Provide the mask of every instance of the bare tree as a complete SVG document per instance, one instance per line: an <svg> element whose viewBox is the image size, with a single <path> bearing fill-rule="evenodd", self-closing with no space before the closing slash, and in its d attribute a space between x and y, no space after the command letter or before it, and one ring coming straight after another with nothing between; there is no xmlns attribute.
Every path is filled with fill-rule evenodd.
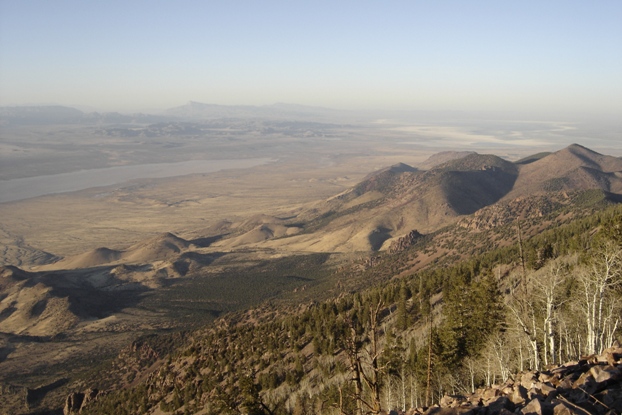
<svg viewBox="0 0 622 415"><path fill-rule="evenodd" d="M543 343L543 357L545 366L549 364L549 359L552 364L556 364L555 326L556 320L556 310L566 302L568 298L563 298L560 291L567 277L567 265L561 261L551 261L542 271L535 274L533 280L535 290L535 294L543 304L544 313L542 325Z"/></svg>
<svg viewBox="0 0 622 415"><path fill-rule="evenodd" d="M539 369L540 364L539 355L538 335L536 313L536 307L535 300L526 287L523 287L518 294L514 292L507 306L521 331L527 338L532 353L531 360L533 369ZM520 285L526 284L526 279L522 278Z"/></svg>
<svg viewBox="0 0 622 415"><path fill-rule="evenodd" d="M374 306L370 304L370 312L369 323L366 331L366 335L361 336L357 332L355 323L351 322L350 336L347 340L345 349L349 359L352 378L355 388L354 397L357 404L357 412L361 415L366 413L374 415L381 413L381 404L380 395L382 375L384 372L384 367L379 364L379 359L381 351L378 344L378 332L379 314L383 307L382 301L380 301ZM367 337L369 340L369 344L365 345L362 337ZM368 393L364 394L364 386Z"/></svg>
<svg viewBox="0 0 622 415"><path fill-rule="evenodd" d="M419 388L420 390L419 384L414 373L410 372L409 374L410 384L409 393L410 391L410 405L411 409L419 406Z"/></svg>
<svg viewBox="0 0 622 415"><path fill-rule="evenodd" d="M605 343L605 334L611 332L612 324L616 326L619 318L608 318L608 310L614 310L609 307L609 302L614 300L610 298L611 291L621 283L622 251L618 245L610 241L604 241L593 251L591 265L579 269L577 276L583 289L582 310L586 320L586 338L585 351L589 354L601 353L607 345Z"/></svg>
<svg viewBox="0 0 622 415"><path fill-rule="evenodd" d="M499 373L503 382L507 381L510 375L511 371L509 361L509 352L510 348L505 333L497 333L489 340L489 348L491 348L495 359L498 366Z"/></svg>
<svg viewBox="0 0 622 415"><path fill-rule="evenodd" d="M474 358L469 356L470 357L465 358L464 362L464 366L467 372L469 384L469 393L475 393L476 379L476 375L478 367L479 362Z"/></svg>

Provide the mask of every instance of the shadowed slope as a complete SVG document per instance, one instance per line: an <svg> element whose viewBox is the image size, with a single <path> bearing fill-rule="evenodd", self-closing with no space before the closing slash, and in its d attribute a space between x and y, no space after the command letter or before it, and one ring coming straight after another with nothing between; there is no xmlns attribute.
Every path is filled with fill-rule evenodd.
<svg viewBox="0 0 622 415"><path fill-rule="evenodd" d="M165 233L133 245L126 250L122 251L114 250L104 247L98 248L79 255L68 257L49 265L42 266L37 269L44 270L75 269L88 268L117 263L146 264L151 262L168 260L176 258L190 247L191 243L170 233Z"/></svg>
<svg viewBox="0 0 622 415"><path fill-rule="evenodd" d="M143 285L131 284L123 289L117 290L113 288L121 286L124 282L116 277L109 267L87 268L73 271L51 272L27 272L16 267L1 267L0 272L0 332L41 336L52 336L70 329L84 319L102 318L134 305L140 300L140 293L148 290Z"/></svg>
<svg viewBox="0 0 622 415"><path fill-rule="evenodd" d="M452 160L427 171L419 171L407 165L399 164L371 174L356 186L324 202L300 217L307 217L304 234L292 237L282 243L291 243L294 249L320 251L341 251L374 250L386 248L387 241L416 229L428 232L450 223L459 216L472 213L483 207L496 202L512 189L518 170L514 164L493 155L470 154L462 158Z"/></svg>
<svg viewBox="0 0 622 415"><path fill-rule="evenodd" d="M611 193L622 193L622 159L600 154L577 144L565 148L525 165L520 166L520 173L513 190L505 198L509 199L530 194L554 191L585 190L598 188Z"/></svg>
<svg viewBox="0 0 622 415"><path fill-rule="evenodd" d="M75 256L66 258L55 263L50 267L56 269L72 269L93 267L117 261L121 258L122 252L110 249L105 247L101 247Z"/></svg>
<svg viewBox="0 0 622 415"><path fill-rule="evenodd" d="M166 233L136 244L127 249L122 255L124 262L144 263L170 259L178 256L183 251L189 248L191 243L171 233Z"/></svg>
<svg viewBox="0 0 622 415"><path fill-rule="evenodd" d="M425 170L431 169L437 166L448 162L452 160L460 159L469 155L477 153L470 151L444 151L435 154L431 156L426 160L418 164L417 166L422 169Z"/></svg>

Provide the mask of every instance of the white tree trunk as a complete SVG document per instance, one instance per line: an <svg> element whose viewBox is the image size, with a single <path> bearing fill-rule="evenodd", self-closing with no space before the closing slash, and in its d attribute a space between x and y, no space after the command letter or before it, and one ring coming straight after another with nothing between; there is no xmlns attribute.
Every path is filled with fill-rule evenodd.
<svg viewBox="0 0 622 415"><path fill-rule="evenodd" d="M605 347L605 334L611 321L603 315L609 293L612 289L620 283L622 252L614 243L604 243L595 250L591 268L579 270L578 277L583 287L584 300L583 309L586 320L586 354L593 354L602 353Z"/></svg>

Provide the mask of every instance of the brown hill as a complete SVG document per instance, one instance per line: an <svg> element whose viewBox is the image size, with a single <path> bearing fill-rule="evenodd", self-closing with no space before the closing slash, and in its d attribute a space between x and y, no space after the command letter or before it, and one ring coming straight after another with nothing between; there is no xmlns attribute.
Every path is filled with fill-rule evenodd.
<svg viewBox="0 0 622 415"><path fill-rule="evenodd" d="M89 268L114 262L121 258L122 252L110 249L105 247L101 247L81 254L63 259L55 263L50 267L41 267L41 269L53 268L54 269L68 269Z"/></svg>
<svg viewBox="0 0 622 415"><path fill-rule="evenodd" d="M424 233L432 232L501 201L505 203L522 198L559 192L579 191L598 189L611 194L622 194L622 159L600 154L576 144L553 153L542 153L515 164L494 155L484 155L466 152L453 152L440 155L434 159L436 165L428 171L422 171L402 163L371 173L355 186L329 199L315 203L294 217L282 218L266 215L256 215L237 222L223 221L208 235L197 235L193 243L168 233L134 245L122 252L101 248L72 258L68 258L44 269L72 269L98 266L108 264L158 264L158 269L173 265L184 252L192 252L198 247L214 247L230 249L245 247L258 247L289 251L336 252L369 251L388 249L392 242L414 230ZM167 275L183 275L183 272L171 271ZM502 214L509 209L500 209L497 213ZM505 222L502 217L494 220Z"/></svg>
<svg viewBox="0 0 622 415"><path fill-rule="evenodd" d="M456 156L424 172L403 164L399 164L370 174L354 187L312 207L294 219L305 226L301 233L276 240L266 235L265 229L256 228L250 233L235 241L235 246L252 245L321 252L334 251L342 252L387 249L392 241L409 233L414 229L426 233L431 232L501 201L505 203L537 195L544 196L561 191L572 192L596 189L612 194L622 194L622 159L600 154L575 144L554 153L542 153L519 163L513 163L496 156L471 153L465 155L453 153L442 157Z"/></svg>
<svg viewBox="0 0 622 415"><path fill-rule="evenodd" d="M183 239L171 233L165 233L148 240L133 245L123 252L121 257L124 262L133 263L146 263L171 259L176 257L191 246L190 242Z"/></svg>
<svg viewBox="0 0 622 415"><path fill-rule="evenodd" d="M77 323L78 318L70 309L68 298L55 295L53 287L41 281L36 274L27 272L15 267L1 267L0 272L0 332L19 334L24 334L41 336L52 335L63 332Z"/></svg>
<svg viewBox="0 0 622 415"><path fill-rule="evenodd" d="M72 270L28 272L14 266L0 267L0 332L14 334L37 336L53 336L76 327L81 322L106 317L135 304L138 300L136 293L146 291L148 284L141 284L137 280L141 275L155 274L156 270L150 267L142 272L128 270L125 275L116 267L100 267Z"/></svg>
<svg viewBox="0 0 622 415"><path fill-rule="evenodd" d="M38 267L38 270L46 271L53 270L65 270L91 268L105 265L121 263L136 264L146 264L154 262L174 259L191 246L190 242L170 233L165 233L130 246L127 250L120 251L102 247L78 255L65 258L51 264Z"/></svg>
<svg viewBox="0 0 622 415"><path fill-rule="evenodd" d="M401 173L413 173L417 171L417 169L403 163L399 163L389 167L379 170L368 175L357 185L351 191L352 194L358 196L371 191L378 191L385 192L392 186L396 184L395 180L403 174Z"/></svg>
<svg viewBox="0 0 622 415"><path fill-rule="evenodd" d="M471 151L444 151L435 154L431 156L426 160L422 162L417 165L420 169L427 170L439 165L447 162L453 160L462 158L475 153Z"/></svg>
<svg viewBox="0 0 622 415"><path fill-rule="evenodd" d="M0 268L0 291L3 291L29 278L30 275L31 274L15 266L5 266Z"/></svg>
<svg viewBox="0 0 622 415"><path fill-rule="evenodd" d="M511 199L521 196L537 193L544 193L554 191L601 189L605 191L618 194L622 193L622 159L615 157L600 154L577 144L573 144L568 147L548 155L530 163L520 166L520 172L512 191L506 195L506 199Z"/></svg>
<svg viewBox="0 0 622 415"><path fill-rule="evenodd" d="M393 238L403 236L415 228L426 233L452 222L459 216L472 213L483 207L494 203L510 191L518 173L517 166L494 155L471 154L461 158L444 163L428 171L420 171L404 164L399 164L369 175L358 185L315 206L295 219L305 221L305 232L279 241L268 241L268 245L274 247L287 245L290 249L318 251L366 251L387 248Z"/></svg>
<svg viewBox="0 0 622 415"><path fill-rule="evenodd" d="M279 224L270 224L269 223L260 225L253 229L239 236L220 243L216 243L215 246L237 247L261 242L272 239L294 235L300 232L300 228L294 226L290 227Z"/></svg>

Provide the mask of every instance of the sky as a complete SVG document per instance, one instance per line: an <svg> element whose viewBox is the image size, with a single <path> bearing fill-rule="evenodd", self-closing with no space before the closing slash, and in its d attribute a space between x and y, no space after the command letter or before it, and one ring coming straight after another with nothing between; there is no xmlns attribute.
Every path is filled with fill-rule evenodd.
<svg viewBox="0 0 622 415"><path fill-rule="evenodd" d="M163 109L182 105L190 101L228 105L267 105L279 102L347 109L514 111L622 114L622 1L527 0L523 1L476 0L382 1L315 1L238 0L170 1L0 0L0 105L56 104L87 107L95 110L128 112Z"/></svg>

